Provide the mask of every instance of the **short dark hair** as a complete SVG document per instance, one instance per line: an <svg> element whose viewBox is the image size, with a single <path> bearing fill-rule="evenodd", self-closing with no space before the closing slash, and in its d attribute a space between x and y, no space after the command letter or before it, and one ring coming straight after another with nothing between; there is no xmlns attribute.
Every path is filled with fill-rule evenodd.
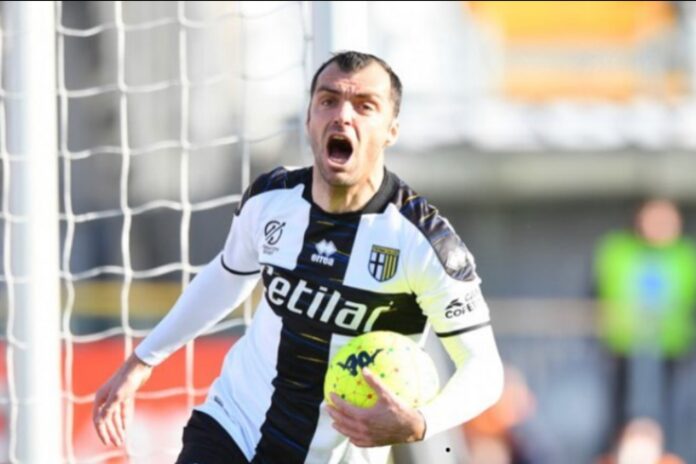
<svg viewBox="0 0 696 464"><path fill-rule="evenodd" d="M353 51L344 51L333 54L331 58L322 64L315 73L312 79L310 91L310 98L312 97L316 89L318 77L325 68L335 62L341 71L348 73L356 72L361 70L373 63L378 63L388 74L390 78L391 90L391 98L393 102L394 116L398 116L400 109L402 93L402 85L398 76L388 64L383 60L375 55Z"/></svg>

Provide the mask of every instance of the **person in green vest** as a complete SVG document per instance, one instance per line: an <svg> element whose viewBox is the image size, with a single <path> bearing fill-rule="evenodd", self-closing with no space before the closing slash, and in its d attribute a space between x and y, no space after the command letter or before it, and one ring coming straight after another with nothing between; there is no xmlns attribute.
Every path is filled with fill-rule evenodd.
<svg viewBox="0 0 696 464"><path fill-rule="evenodd" d="M652 417L662 423L665 430L669 431L674 368L677 361L686 357L692 350L696 333L694 323L696 311L696 245L682 234L682 216L674 202L662 199L652 199L643 203L636 213L634 231L611 232L599 241L595 254L595 273L601 328L601 339L616 361L616 378L613 402L613 432L617 431L630 419L641 416Z"/></svg>

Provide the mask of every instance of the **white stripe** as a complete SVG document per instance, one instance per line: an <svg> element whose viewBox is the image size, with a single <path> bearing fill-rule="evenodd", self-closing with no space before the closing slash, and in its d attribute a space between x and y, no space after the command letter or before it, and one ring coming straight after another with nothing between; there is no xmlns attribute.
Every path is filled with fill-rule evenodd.
<svg viewBox="0 0 696 464"><path fill-rule="evenodd" d="M260 426L264 423L274 390L271 382L277 375L276 365L282 322L262 299L252 322L243 338L239 340L225 358L223 372L223 376L217 378L210 389L206 402L197 409L210 415L221 424L232 437L249 461L253 458L256 447L261 438ZM215 395L221 400L224 408L215 401Z"/></svg>

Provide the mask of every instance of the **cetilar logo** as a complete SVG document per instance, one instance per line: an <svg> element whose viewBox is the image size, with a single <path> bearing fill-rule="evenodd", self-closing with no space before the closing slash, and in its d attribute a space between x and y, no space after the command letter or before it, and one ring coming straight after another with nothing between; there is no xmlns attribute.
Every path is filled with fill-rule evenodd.
<svg viewBox="0 0 696 464"><path fill-rule="evenodd" d="M303 316L323 324L327 324L351 331L364 332L371 331L381 315L396 310L393 302L380 305L382 301L369 305L348 299L337 290L321 286L314 287L305 280L294 277L290 274L286 277L277 272L272 266L266 266L264 271L265 295L267 301L275 313L282 316L291 315Z"/></svg>
<svg viewBox="0 0 696 464"><path fill-rule="evenodd" d="M311 254L311 262L317 263L328 266L334 266L334 258L331 257L337 250L333 242L331 241L322 240L316 244L316 253Z"/></svg>
<svg viewBox="0 0 696 464"><path fill-rule="evenodd" d="M378 349L371 355L366 351L362 351L357 354L353 353L346 359L345 363L338 362L338 365L343 369L349 371L351 376L357 376L358 372L358 368L362 368L367 367L372 364L374 364L376 358L379 353L383 351L383 349Z"/></svg>

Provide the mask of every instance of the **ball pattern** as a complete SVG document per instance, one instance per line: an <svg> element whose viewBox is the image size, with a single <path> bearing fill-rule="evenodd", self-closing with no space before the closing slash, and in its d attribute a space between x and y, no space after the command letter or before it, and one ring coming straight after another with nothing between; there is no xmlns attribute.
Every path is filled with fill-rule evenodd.
<svg viewBox="0 0 696 464"><path fill-rule="evenodd" d="M334 392L349 403L366 408L373 406L377 401L377 395L364 378L361 370L366 367L393 393L412 407L417 407L427 402L437 394L439 387L439 379L434 365L429 355L409 338L395 332L377 331L367 333L354 338L340 349L331 360L325 377L324 392L326 401L331 403L330 393Z"/></svg>

